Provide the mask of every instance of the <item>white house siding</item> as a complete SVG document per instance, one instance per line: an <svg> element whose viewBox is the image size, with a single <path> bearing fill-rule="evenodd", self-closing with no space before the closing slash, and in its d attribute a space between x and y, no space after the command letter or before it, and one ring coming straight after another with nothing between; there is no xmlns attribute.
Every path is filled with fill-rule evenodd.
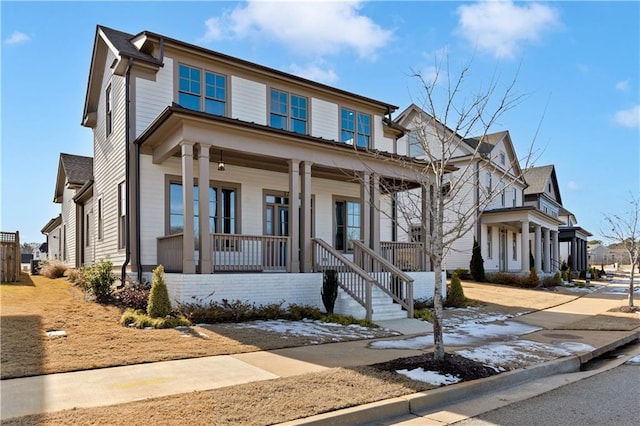
<svg viewBox="0 0 640 426"><path fill-rule="evenodd" d="M311 135L313 136L331 140L339 140L338 105L330 102L315 98L311 98Z"/></svg>
<svg viewBox="0 0 640 426"><path fill-rule="evenodd" d="M94 199L102 199L103 233L103 239L95 241L95 260L101 260L108 256L111 262L117 267L124 261L125 251L118 248L118 184L125 180L125 78L118 76L112 76L112 71L109 67L115 58L112 53L108 53L105 63L105 68L97 111L97 123L94 129ZM106 138L105 101L105 89L111 82L112 100L112 133ZM97 213L94 217L94 228L97 232Z"/></svg>
<svg viewBox="0 0 640 426"><path fill-rule="evenodd" d="M383 117L378 115L373 115L373 121L374 129L373 129L375 141L373 148L380 151L386 151L384 152L394 153L394 139L388 138L384 136L384 130Z"/></svg>
<svg viewBox="0 0 640 426"><path fill-rule="evenodd" d="M48 259L55 260L61 259L62 230L62 226L58 226L52 231L47 235Z"/></svg>
<svg viewBox="0 0 640 426"><path fill-rule="evenodd" d="M266 86L267 85L235 76L231 76L231 101L232 109L231 116L232 118L263 125L267 125L267 109Z"/></svg>
<svg viewBox="0 0 640 426"><path fill-rule="evenodd" d="M70 266L75 267L76 255L76 205L73 200L76 190L68 189L65 183L65 187L63 193L61 210L62 216L62 228L64 232L62 236L62 244L64 245L60 254L63 261Z"/></svg>
<svg viewBox="0 0 640 426"><path fill-rule="evenodd" d="M540 207L539 207L541 211L553 217L558 217L559 208L553 204L543 199L540 199Z"/></svg>
<svg viewBox="0 0 640 426"><path fill-rule="evenodd" d="M166 57L164 59L164 67L160 68L155 77L155 81L144 78L136 77L135 82L136 91L135 98L135 116L136 120L135 133L136 137L140 135L148 126L167 106L171 105L173 98L173 59Z"/></svg>
<svg viewBox="0 0 640 426"><path fill-rule="evenodd" d="M393 241L393 223L392 200L390 196L384 195L380 195L380 222L380 241Z"/></svg>
<svg viewBox="0 0 640 426"><path fill-rule="evenodd" d="M86 225L88 221L89 226L88 233L88 245L87 242L87 234L82 242L84 249L84 265L89 267L94 260L95 260L94 255L95 240L94 205L94 198L90 197L84 204L84 219L83 219L85 228L84 232L87 232Z"/></svg>

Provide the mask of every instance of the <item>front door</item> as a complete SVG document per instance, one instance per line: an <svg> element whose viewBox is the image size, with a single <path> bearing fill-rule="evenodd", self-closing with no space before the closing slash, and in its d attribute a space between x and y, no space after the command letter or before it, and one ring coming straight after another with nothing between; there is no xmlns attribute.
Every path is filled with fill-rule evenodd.
<svg viewBox="0 0 640 426"><path fill-rule="evenodd" d="M264 224L265 235L272 236L289 236L289 197L284 194L267 193L265 196L265 220ZM266 242L263 253L264 263L267 265L279 266L285 268L287 263L286 255L287 253L286 241L276 240Z"/></svg>
<svg viewBox="0 0 640 426"><path fill-rule="evenodd" d="M500 229L499 244L499 270L504 272L508 270L507 263L508 256L507 249L507 230L503 228Z"/></svg>

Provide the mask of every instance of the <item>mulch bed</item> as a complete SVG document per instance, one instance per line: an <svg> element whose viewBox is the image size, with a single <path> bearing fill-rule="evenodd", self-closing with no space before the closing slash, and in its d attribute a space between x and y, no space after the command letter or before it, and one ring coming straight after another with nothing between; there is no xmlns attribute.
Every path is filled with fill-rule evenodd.
<svg viewBox="0 0 640 426"><path fill-rule="evenodd" d="M452 353L445 353L444 360L439 361L434 359L434 354L431 352L416 356L396 359L381 363L371 365L371 367L384 371L411 370L422 367L426 371L434 371L444 375L447 374L460 378L462 381L466 381L489 377L498 374L496 370L481 363Z"/></svg>

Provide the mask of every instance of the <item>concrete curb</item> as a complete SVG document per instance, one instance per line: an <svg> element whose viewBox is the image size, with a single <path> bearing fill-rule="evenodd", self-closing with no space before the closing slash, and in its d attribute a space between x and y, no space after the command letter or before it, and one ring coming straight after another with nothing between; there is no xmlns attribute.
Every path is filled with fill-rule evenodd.
<svg viewBox="0 0 640 426"><path fill-rule="evenodd" d="M341 425L345 424L354 425L362 425L374 423L386 419L398 418L414 414L422 415L440 408L469 398L484 393L514 386L530 381L560 374L571 373L580 371L581 365L608 352L634 341L640 339L640 331L619 339L612 343L583 354L560 358L528 367L499 374L485 379L481 379L443 387L436 389L357 406L283 423L279 426L313 425L318 426Z"/></svg>

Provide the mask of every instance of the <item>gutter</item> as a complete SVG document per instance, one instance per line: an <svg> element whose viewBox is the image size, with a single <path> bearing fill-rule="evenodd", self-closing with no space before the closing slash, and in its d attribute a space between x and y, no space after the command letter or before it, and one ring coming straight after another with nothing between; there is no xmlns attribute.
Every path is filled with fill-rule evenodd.
<svg viewBox="0 0 640 426"><path fill-rule="evenodd" d="M121 268L121 284L124 285L126 281L126 270L128 265L129 265L131 252L130 235L130 178L129 180L130 167L129 163L130 159L129 151L130 137L130 113L129 109L130 95L130 73L133 62L133 58L129 57L127 68L125 74L125 197L126 201L125 212L126 221L125 236L125 260Z"/></svg>

